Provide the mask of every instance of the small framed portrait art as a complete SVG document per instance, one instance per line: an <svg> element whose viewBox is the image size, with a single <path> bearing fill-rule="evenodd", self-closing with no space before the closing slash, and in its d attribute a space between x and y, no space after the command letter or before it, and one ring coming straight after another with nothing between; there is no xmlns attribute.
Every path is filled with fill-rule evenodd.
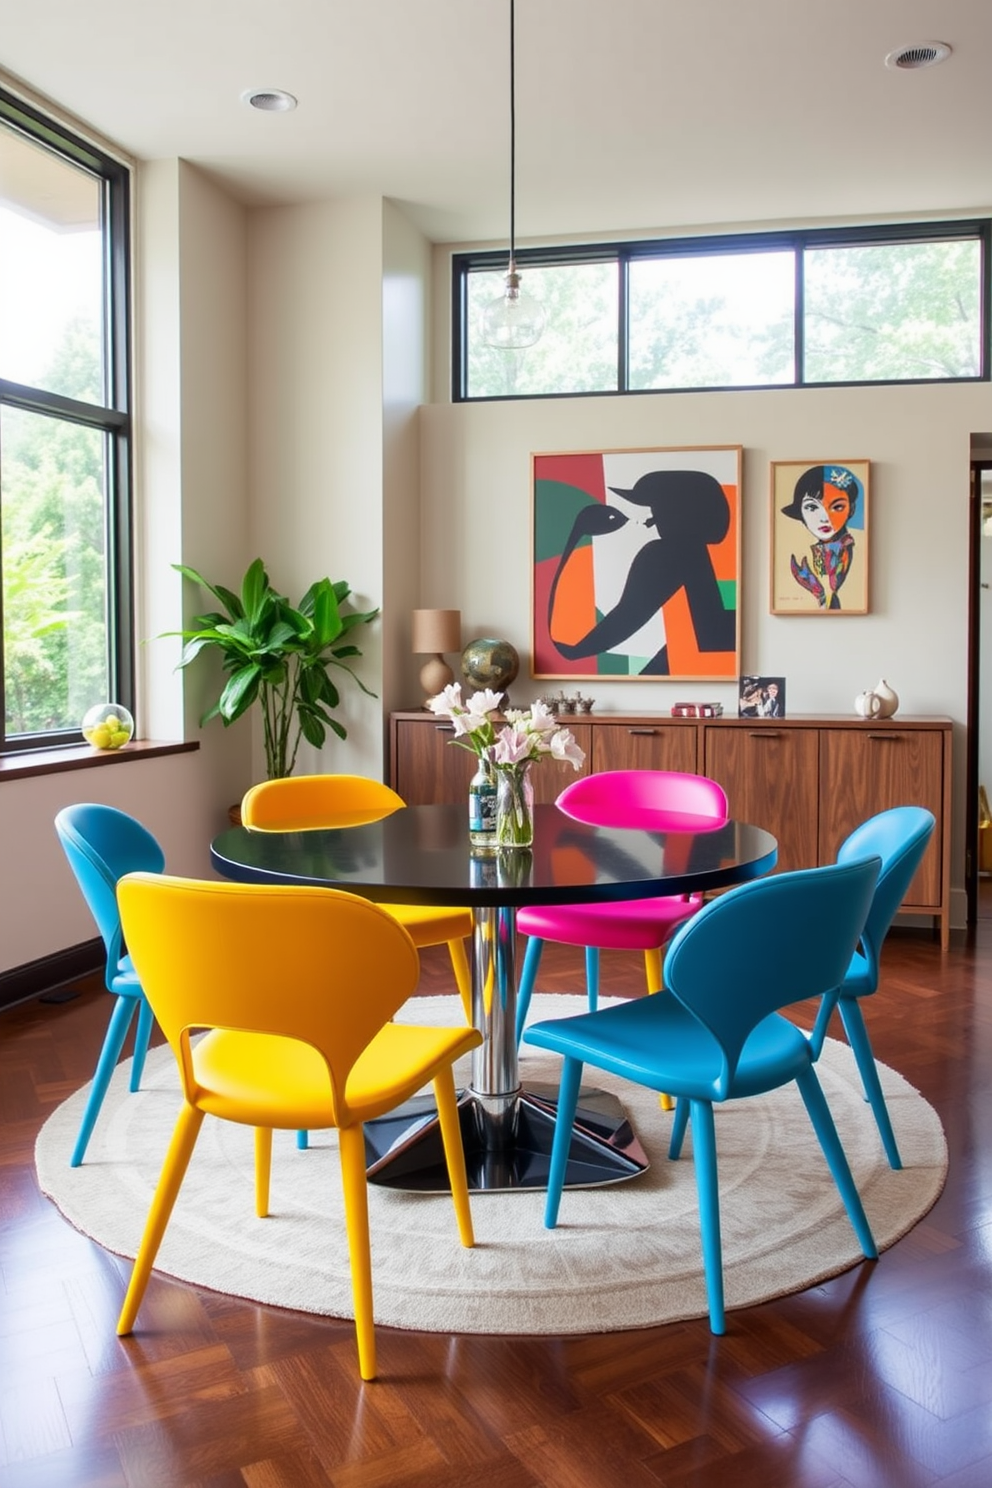
<svg viewBox="0 0 992 1488"><path fill-rule="evenodd" d="M784 677L752 676L741 676L740 680L738 717L756 719L764 718L779 719L786 717L786 683Z"/></svg>
<svg viewBox="0 0 992 1488"><path fill-rule="evenodd" d="M771 463L771 613L781 615L865 615L868 611L869 532L869 461L844 459L835 462L779 461Z"/></svg>

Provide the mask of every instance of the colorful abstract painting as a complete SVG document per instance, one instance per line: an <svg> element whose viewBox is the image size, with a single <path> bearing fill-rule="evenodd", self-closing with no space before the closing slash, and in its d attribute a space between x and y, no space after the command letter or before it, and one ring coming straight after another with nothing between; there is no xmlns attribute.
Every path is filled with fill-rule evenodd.
<svg viewBox="0 0 992 1488"><path fill-rule="evenodd" d="M862 615L868 613L868 533L869 461L845 459L837 461L780 461L771 463L771 612L775 614Z"/></svg>
<svg viewBox="0 0 992 1488"><path fill-rule="evenodd" d="M537 454L532 455L534 529L532 671L535 677L699 680L734 679L739 675L740 492L741 446L719 446Z"/></svg>

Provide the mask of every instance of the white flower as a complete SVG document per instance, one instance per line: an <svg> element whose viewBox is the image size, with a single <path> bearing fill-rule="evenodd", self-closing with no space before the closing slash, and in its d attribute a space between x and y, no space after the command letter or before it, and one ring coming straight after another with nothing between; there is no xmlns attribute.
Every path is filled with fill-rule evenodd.
<svg viewBox="0 0 992 1488"><path fill-rule="evenodd" d="M532 732L542 735L554 734L558 727L555 716L542 701L536 701L532 706L530 712L530 728Z"/></svg>
<svg viewBox="0 0 992 1488"><path fill-rule="evenodd" d="M465 711L449 714L453 727L455 738L461 737L472 736L487 726L488 722L486 718L477 718Z"/></svg>
<svg viewBox="0 0 992 1488"><path fill-rule="evenodd" d="M533 737L518 725L512 725L501 729L494 748L492 758L497 766L510 766L518 764L533 757Z"/></svg>
<svg viewBox="0 0 992 1488"><path fill-rule="evenodd" d="M489 690L475 692L468 700L466 705L469 713L475 717L482 719L488 719L489 714L499 711L499 706L503 699L503 693Z"/></svg>
<svg viewBox="0 0 992 1488"><path fill-rule="evenodd" d="M442 715L453 716L454 711L462 709L461 686L457 683L453 683L446 686L441 693L428 700L426 705L428 709L436 715Z"/></svg>
<svg viewBox="0 0 992 1488"><path fill-rule="evenodd" d="M552 736L550 742L550 753L554 759L570 762L575 770L579 769L585 758L584 752L577 743L568 729L560 729Z"/></svg>

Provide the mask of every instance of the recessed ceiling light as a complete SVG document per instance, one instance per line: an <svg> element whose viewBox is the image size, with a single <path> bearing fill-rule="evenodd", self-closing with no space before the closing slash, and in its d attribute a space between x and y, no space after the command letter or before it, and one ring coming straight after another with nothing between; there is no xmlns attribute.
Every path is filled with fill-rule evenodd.
<svg viewBox="0 0 992 1488"><path fill-rule="evenodd" d="M951 54L951 47L942 41L926 41L901 47L889 53L885 59L885 66L890 69L907 70L918 70L936 65L946 60Z"/></svg>
<svg viewBox="0 0 992 1488"><path fill-rule="evenodd" d="M291 111L297 107L297 98L285 90L270 88L245 90L241 95L241 100L251 107L261 111L274 112L280 112Z"/></svg>

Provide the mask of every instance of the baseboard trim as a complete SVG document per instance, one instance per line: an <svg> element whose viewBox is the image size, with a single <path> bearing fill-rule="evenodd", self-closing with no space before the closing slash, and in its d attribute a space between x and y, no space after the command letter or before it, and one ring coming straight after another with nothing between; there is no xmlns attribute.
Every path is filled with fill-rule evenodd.
<svg viewBox="0 0 992 1488"><path fill-rule="evenodd" d="M42 995L68 983L101 970L105 963L105 952L102 940L96 939L53 953L0 974L0 1010Z"/></svg>

